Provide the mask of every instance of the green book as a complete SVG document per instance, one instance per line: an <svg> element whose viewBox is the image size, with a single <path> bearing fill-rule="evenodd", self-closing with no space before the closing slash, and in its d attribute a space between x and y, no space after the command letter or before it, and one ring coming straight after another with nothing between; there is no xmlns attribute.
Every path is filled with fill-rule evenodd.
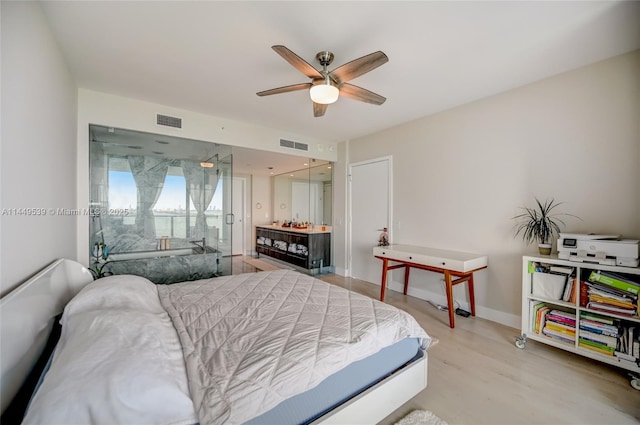
<svg viewBox="0 0 640 425"><path fill-rule="evenodd" d="M590 281L596 282L636 295L640 292L640 284L627 280L620 276L607 273L599 271L592 271L589 277Z"/></svg>
<svg viewBox="0 0 640 425"><path fill-rule="evenodd" d="M603 346L602 344L593 343L593 342L582 339L579 339L579 341L578 345L585 348L594 350L603 354L609 355L613 356L614 354L615 348Z"/></svg>
<svg viewBox="0 0 640 425"><path fill-rule="evenodd" d="M614 325L615 321L615 320L611 318L598 315L588 312L580 312L580 318L583 319L590 320L610 325Z"/></svg>

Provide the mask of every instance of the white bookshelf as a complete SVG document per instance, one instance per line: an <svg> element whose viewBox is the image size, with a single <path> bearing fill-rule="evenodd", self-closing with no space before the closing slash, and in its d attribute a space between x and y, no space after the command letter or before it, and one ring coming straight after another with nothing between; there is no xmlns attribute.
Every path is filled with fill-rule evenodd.
<svg viewBox="0 0 640 425"><path fill-rule="evenodd" d="M622 324L640 327L640 318L637 314L633 317L590 309L582 305L580 299L580 282L586 280L589 274L594 270L607 271L622 275L626 275L633 280L640 282L640 268L613 266L576 262L559 259L556 254L548 256L523 256L522 263L522 305L521 336L516 338L516 344L518 348L524 349L528 340L532 340L581 355L595 360L628 370L632 376L631 385L636 389L640 390L640 367L635 363L621 360L617 357L604 354L579 346L580 318L580 312L587 312L610 318L618 319ZM551 265L575 268L576 279L573 290L577 291L574 302L570 302L538 296L532 293L532 275L529 266L531 262ZM535 301L545 302L549 307L573 313L576 317L576 336L574 342L567 342L535 332L535 320L532 316L532 306Z"/></svg>

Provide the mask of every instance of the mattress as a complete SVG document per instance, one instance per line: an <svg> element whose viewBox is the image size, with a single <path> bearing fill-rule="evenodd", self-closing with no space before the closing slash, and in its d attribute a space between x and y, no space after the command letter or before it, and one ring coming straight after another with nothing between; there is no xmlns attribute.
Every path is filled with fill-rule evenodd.
<svg viewBox="0 0 640 425"><path fill-rule="evenodd" d="M407 338L391 346L385 348L373 355L349 365L344 369L332 375L313 389L288 399L269 411L247 422L246 425L297 424L304 424L309 423L360 393L410 362L424 356L419 340L415 338Z"/></svg>

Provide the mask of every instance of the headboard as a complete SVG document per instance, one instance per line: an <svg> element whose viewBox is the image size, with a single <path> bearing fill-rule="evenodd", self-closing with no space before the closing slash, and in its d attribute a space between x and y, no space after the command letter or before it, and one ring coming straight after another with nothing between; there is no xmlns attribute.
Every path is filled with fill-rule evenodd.
<svg viewBox="0 0 640 425"><path fill-rule="evenodd" d="M2 413L7 408L43 351L57 315L61 313L66 305L82 288L93 280L90 271L79 263L60 258L42 270L5 296L0 301L0 350L1 390L0 399Z"/></svg>

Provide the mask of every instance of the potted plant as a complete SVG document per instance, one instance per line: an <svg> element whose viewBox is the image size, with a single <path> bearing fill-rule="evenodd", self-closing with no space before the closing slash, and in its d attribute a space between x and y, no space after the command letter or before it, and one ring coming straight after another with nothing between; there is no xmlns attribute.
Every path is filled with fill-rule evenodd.
<svg viewBox="0 0 640 425"><path fill-rule="evenodd" d="M553 198L542 202L536 198L536 202L537 206L533 208L529 207L521 207L524 211L523 213L512 217L520 222L516 226L516 232L514 237L522 234L523 239L527 244L538 243L539 251L540 255L550 255L552 246L551 243L554 236L559 234L561 230L560 227L566 224L558 217L563 216L579 217L570 214L562 213L557 213L553 210L563 203L556 202Z"/></svg>

